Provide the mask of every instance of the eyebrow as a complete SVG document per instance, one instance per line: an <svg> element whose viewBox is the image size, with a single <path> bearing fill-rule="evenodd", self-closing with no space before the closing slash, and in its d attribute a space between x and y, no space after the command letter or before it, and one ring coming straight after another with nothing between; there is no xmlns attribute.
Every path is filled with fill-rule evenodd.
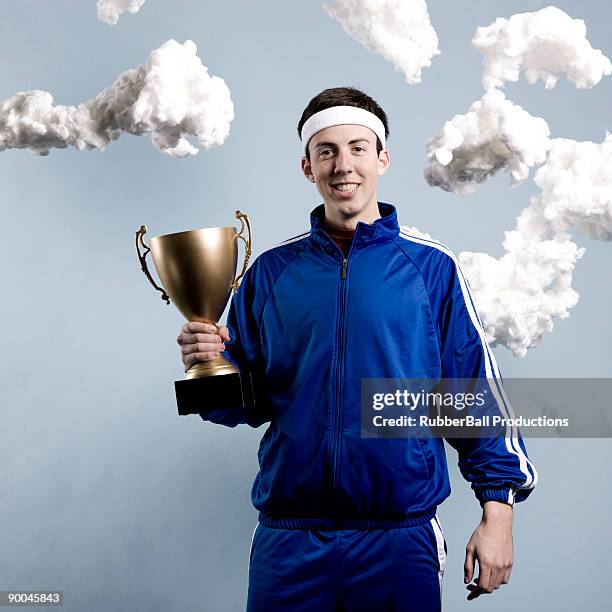
<svg viewBox="0 0 612 612"><path fill-rule="evenodd" d="M326 142L322 142L315 145L315 149L326 146L329 147L333 147L337 146L336 143ZM361 142L365 142L370 143L370 141L366 138L358 138L350 141L348 144L355 144Z"/></svg>

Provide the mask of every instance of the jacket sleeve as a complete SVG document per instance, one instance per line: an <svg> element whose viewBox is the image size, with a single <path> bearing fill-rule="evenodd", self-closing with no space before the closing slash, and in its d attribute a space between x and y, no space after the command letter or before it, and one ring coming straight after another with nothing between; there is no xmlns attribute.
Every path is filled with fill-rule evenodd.
<svg viewBox="0 0 612 612"><path fill-rule="evenodd" d="M487 344L483 328L470 293L469 284L454 256L447 256L443 265L446 271L439 277L446 279L442 294L438 319L438 336L440 344L442 378L478 379L479 388L486 389L483 412L490 415L500 415L505 419L515 417L502 384L502 380L493 353ZM458 465L463 476L470 484L481 504L491 499L510 504L526 499L536 485L538 477L536 469L528 458L525 446L518 428L508 426L495 437L445 438L458 451Z"/></svg>
<svg viewBox="0 0 612 612"><path fill-rule="evenodd" d="M227 319L227 325L231 341L225 343L226 349L221 355L235 363L240 370L242 377L252 376L256 402L225 409L211 410L199 413L203 420L230 427L234 427L240 424L246 424L255 428L272 419L265 403L257 401L258 380L260 375L262 360L259 335L259 318L257 314L257 307L262 301L260 292L256 291L257 279L257 261L255 261L245 274L237 292L233 295Z"/></svg>

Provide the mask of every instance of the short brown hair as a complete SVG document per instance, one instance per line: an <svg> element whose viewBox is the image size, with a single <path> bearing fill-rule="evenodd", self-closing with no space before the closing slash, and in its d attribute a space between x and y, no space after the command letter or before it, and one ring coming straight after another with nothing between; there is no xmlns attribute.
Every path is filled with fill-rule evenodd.
<svg viewBox="0 0 612 612"><path fill-rule="evenodd" d="M382 121L385 131L385 138L389 137L389 128L387 115L377 102L360 90L353 87L338 87L325 89L310 100L303 112L297 127L298 134L301 138L301 131L304 124L310 117L316 113L331 107L338 106L353 106L364 109L374 114ZM382 144L377 136L377 154L382 150ZM306 157L310 160L308 148L305 152Z"/></svg>

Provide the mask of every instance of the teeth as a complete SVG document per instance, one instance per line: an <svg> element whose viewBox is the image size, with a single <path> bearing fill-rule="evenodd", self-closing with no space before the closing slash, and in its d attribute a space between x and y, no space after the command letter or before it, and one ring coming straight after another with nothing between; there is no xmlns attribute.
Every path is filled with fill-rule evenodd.
<svg viewBox="0 0 612 612"><path fill-rule="evenodd" d="M346 184L339 184L334 186L334 188L340 191L345 192L351 192L355 190L357 188L358 184L354 183L348 183Z"/></svg>

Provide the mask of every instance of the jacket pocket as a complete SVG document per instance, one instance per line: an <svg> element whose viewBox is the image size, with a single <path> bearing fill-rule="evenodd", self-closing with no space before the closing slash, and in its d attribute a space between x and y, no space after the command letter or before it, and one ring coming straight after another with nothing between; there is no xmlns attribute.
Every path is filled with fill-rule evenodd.
<svg viewBox="0 0 612 612"><path fill-rule="evenodd" d="M435 467L435 458L428 442L428 438L415 438L426 468L426 475L427 479L431 479L434 473Z"/></svg>

